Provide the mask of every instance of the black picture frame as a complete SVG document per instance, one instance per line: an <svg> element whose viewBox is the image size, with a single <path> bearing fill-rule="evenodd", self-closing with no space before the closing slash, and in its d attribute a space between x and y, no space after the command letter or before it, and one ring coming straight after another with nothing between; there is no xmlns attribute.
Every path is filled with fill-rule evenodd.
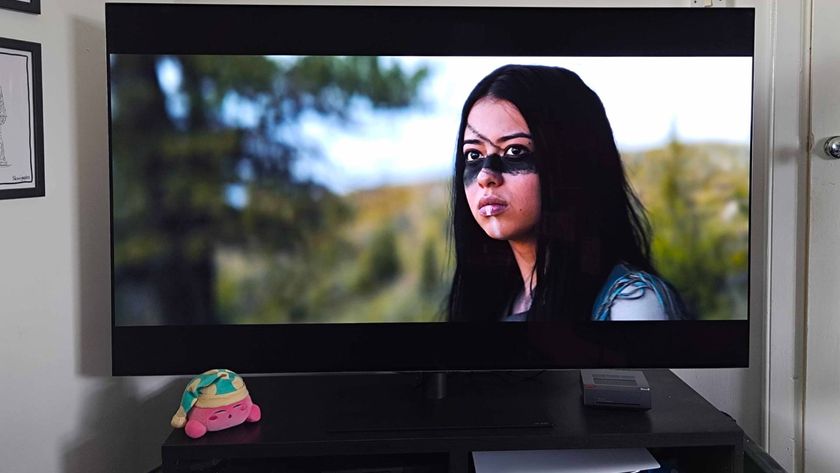
<svg viewBox="0 0 840 473"><path fill-rule="evenodd" d="M0 37L0 199L9 199L45 196L44 166L41 44L5 38ZM10 95L10 90L25 91L27 96ZM8 87L13 80L16 86Z"/></svg>
<svg viewBox="0 0 840 473"><path fill-rule="evenodd" d="M20 0L0 0L0 8L5 9L19 11L34 14L41 14L40 0L30 0L26 1Z"/></svg>

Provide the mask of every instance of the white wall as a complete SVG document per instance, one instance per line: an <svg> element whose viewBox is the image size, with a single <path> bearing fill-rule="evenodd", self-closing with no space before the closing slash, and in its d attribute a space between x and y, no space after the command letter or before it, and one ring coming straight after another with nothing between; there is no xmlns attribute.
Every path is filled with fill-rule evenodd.
<svg viewBox="0 0 840 473"><path fill-rule="evenodd" d="M46 196L42 198L0 201L0 361L5 370L4 385L0 390L0 469L4 472L86 472L147 472L160 462L159 446L169 431L168 424L186 380L178 378L115 378L110 376L108 179L104 7L104 0L42 0L42 14L37 16L0 9L0 36L37 42L42 44L43 70ZM717 406L735 417L752 437L762 440L764 395L764 320L760 315L754 319L753 367L748 370L682 370L679 374ZM757 69L757 76L764 84L759 110L768 109L770 70ZM637 5L688 5L687 0L633 2ZM759 29L769 35L769 12ZM769 128L765 114L761 125L766 139ZM540 5L562 4L558 2L532 2ZM609 3L577 1L564 4Z"/></svg>
<svg viewBox="0 0 840 473"><path fill-rule="evenodd" d="M42 45L46 198L0 201L0 357L9 388L0 390L0 472L146 472L159 463L159 444L168 432L167 425L183 385L181 381L123 379L110 377L107 134L105 75L104 2L99 0L43 0L41 16L0 9L0 36L36 42Z"/></svg>

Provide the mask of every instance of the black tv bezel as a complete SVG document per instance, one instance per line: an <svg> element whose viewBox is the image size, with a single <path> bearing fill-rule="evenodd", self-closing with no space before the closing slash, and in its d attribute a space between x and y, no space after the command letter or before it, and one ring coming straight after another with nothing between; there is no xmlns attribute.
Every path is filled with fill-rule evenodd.
<svg viewBox="0 0 840 473"><path fill-rule="evenodd" d="M272 54L476 56L754 56L754 8L599 8L225 5L107 3L106 8L107 54ZM314 324L176 326L116 326L112 243L111 252L111 278L112 374L117 375L165 375L192 374L220 366L244 373L515 370L586 368L688 368L747 367L749 359L749 320L649 322L438 323ZM111 196L111 239L113 243L113 200ZM226 350L215 349L223 339Z"/></svg>

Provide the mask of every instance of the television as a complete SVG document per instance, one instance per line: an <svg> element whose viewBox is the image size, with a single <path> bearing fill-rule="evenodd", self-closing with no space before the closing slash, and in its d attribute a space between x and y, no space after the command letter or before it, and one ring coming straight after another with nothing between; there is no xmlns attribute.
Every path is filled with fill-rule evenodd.
<svg viewBox="0 0 840 473"><path fill-rule="evenodd" d="M220 366L247 373L426 372L586 368L733 367L748 366L750 263L749 245L754 15L752 8L606 8L223 5L110 3L106 5L109 113L112 292L112 370L115 375L192 374ZM549 182L550 151L529 171L517 171L519 147L498 144L471 114L478 104L499 104L482 98L465 110L466 100L481 79L501 68L577 77L598 99L609 122L608 134L588 139L573 129L588 111L545 134L532 121L533 143L593 144L617 151L613 172L580 158ZM548 270L520 294L554 301L538 319L533 301L517 322L505 318L520 296L498 290L501 279L530 278L513 251L519 240L496 237L476 247L457 235L508 205L493 201L470 217L470 190L482 176L529 180L543 211L526 232L543 266L575 261L553 287ZM607 274L588 271L618 244L596 246L619 226L597 209L607 193L623 199L625 226L651 266L631 274L654 277L653 286L631 281L618 299L646 298L666 314L598 319L587 281ZM568 176L594 165L587 179L620 178L620 192L591 192L589 181ZM578 102L584 94L571 92L557 108L554 87L531 108L554 111ZM594 237L579 228L591 220L608 229ZM544 194L561 180L559 204ZM465 297L467 285L479 291L473 299Z"/></svg>

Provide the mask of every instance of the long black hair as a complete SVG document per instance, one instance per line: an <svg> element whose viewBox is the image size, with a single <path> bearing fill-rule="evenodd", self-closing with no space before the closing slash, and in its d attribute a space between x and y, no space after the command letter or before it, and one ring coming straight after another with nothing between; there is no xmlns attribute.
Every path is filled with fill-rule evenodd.
<svg viewBox="0 0 840 473"><path fill-rule="evenodd" d="M487 97L507 101L516 106L530 128L540 185L541 212L537 226L536 284L528 320L555 320L568 317L589 320L597 294L616 264L625 263L636 269L655 274L649 255L649 225L640 202L628 183L605 110L599 98L574 72L559 67L508 65L497 69L479 82L468 97L462 110L452 185L452 231L455 253L455 270L448 302L449 321L498 321L524 284L508 242L490 238L472 217L466 198L463 178L465 163L462 153L468 114L478 100Z"/></svg>

